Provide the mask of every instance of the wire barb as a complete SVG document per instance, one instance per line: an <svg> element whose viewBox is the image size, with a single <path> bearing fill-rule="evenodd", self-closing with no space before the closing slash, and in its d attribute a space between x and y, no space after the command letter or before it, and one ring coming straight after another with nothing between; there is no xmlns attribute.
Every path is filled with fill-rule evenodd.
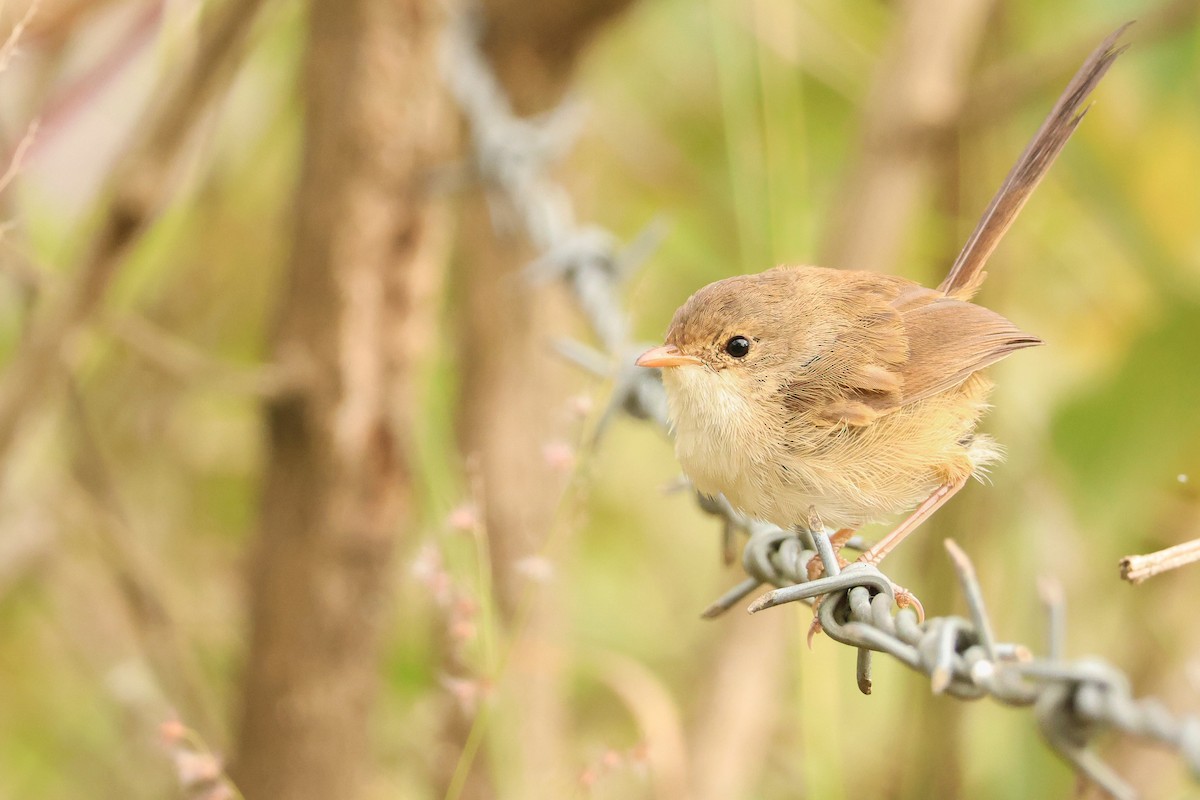
<svg viewBox="0 0 1200 800"><path fill-rule="evenodd" d="M971 617L933 617L920 621L911 607L895 611L894 583L875 566L856 562L840 569L824 532L790 532L737 513L724 498L696 495L700 508L721 520L724 529L747 534L741 562L747 576L702 612L706 619L721 615L764 585L776 587L750 605L751 612L823 595L817 619L830 639L859 649L855 678L864 694L872 690L869 653L882 652L930 678L932 691L961 699L988 697L1008 706L1032 707L1046 741L1063 759L1114 798L1134 798L1135 792L1087 747L1097 734L1110 729L1156 742L1177 752L1200 781L1200 717L1173 715L1155 701L1133 699L1123 673L1099 659L1064 660L1061 601L1049 602L1052 618L1049 657L1035 660L1024 645L996 641L971 562L957 546L947 542ZM575 342L558 342L558 350L587 371L613 379L613 393L599 428L617 412L653 422L661 431L668 431L665 395L656 371L635 368L628 316L620 301L621 281L649 255L659 235L655 226L627 248L606 230L576 222L568 192L548 176L547 166L566 150L579 121L575 105L535 120L518 118L478 46L478 24L462 13L451 18L442 58L443 75L469 126L475 175L492 193L495 223L519 226L539 254L526 272L532 280L561 280L569 287L600 345L600 351ZM823 556L826 575L809 580L808 562ZM861 549L863 542L856 537L849 546Z"/></svg>

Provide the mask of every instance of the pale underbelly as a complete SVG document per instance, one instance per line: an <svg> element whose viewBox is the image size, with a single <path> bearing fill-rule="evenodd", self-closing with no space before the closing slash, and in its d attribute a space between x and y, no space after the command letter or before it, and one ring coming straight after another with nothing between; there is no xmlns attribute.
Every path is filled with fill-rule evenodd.
<svg viewBox="0 0 1200 800"><path fill-rule="evenodd" d="M717 437L691 437L677 435L676 448L681 465L698 490L708 495L723 494L735 508L749 516L787 528L808 522L814 511L824 526L832 528L855 528L913 509L944 481L944 471L935 463L918 464L914 469L903 469L888 465L913 462L901 453L882 452L868 443L849 458L831 458L820 454L808 459L795 453L774 449L757 451L737 442L724 443ZM960 458L966 459L965 451L959 446Z"/></svg>
<svg viewBox="0 0 1200 800"><path fill-rule="evenodd" d="M809 521L813 510L827 528L853 528L911 510L943 484L964 479L998 458L999 452L989 437L973 435L989 383L978 374L962 386L886 415L866 427L802 425L797 418L766 426L779 431L777 438L764 438L761 414L712 375L690 384L674 377L667 380L669 406L674 427L676 454L684 470L698 490L709 495L723 494L735 508L750 516L788 528Z"/></svg>
<svg viewBox="0 0 1200 800"><path fill-rule="evenodd" d="M767 521L785 528L807 523L814 512L824 526L832 528L857 528L916 507L938 484L929 476L897 476L886 491L841 480L825 486L817 486L796 477L795 471L762 466L745 468L736 472L724 471L718 476L703 468L690 468L685 462L684 469L698 490L709 495L723 494L735 508L751 517Z"/></svg>

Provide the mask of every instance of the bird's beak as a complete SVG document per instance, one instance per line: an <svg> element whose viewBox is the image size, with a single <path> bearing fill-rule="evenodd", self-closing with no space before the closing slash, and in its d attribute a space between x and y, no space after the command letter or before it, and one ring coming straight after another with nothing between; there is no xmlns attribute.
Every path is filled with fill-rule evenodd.
<svg viewBox="0 0 1200 800"><path fill-rule="evenodd" d="M703 363L699 358L683 354L675 345L665 345L653 348L642 354L635 362L637 366L653 368L659 368L692 365L699 365Z"/></svg>

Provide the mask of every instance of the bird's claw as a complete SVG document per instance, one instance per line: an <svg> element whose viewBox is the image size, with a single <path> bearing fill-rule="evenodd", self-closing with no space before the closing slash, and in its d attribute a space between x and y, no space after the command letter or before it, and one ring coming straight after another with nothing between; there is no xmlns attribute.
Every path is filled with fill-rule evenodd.
<svg viewBox="0 0 1200 800"><path fill-rule="evenodd" d="M912 608L917 616L918 624L924 623L926 617L924 607L918 597L909 590L893 582L892 587L894 599L897 607L901 609ZM814 638L824 630L819 619L819 611L822 603L828 598L825 594L814 599L813 606L813 620L809 627L806 638L808 648L812 649ZM810 576L813 570L811 562L809 566Z"/></svg>
<svg viewBox="0 0 1200 800"><path fill-rule="evenodd" d="M813 555L807 563L806 568L807 580L812 581L818 579L824 574L824 565L819 556Z"/></svg>
<svg viewBox="0 0 1200 800"><path fill-rule="evenodd" d="M926 617L923 604L910 590L893 583L892 587L894 600L898 609L911 608L915 611L919 623L923 623ZM813 599L812 605L814 616L806 637L807 644L811 650L815 636L824 631L819 619L819 609L827 596L823 595ZM806 565L807 580L812 581L825 575L825 567L819 556L813 555ZM844 529L835 534L836 541L835 548L839 565L844 569L849 563L840 554L841 549L854 532L850 529Z"/></svg>
<svg viewBox="0 0 1200 800"><path fill-rule="evenodd" d="M913 608L918 617L918 623L923 623L925 620L925 612L922 604L918 598L910 591L896 584L892 585L896 606L901 609L906 608Z"/></svg>
<svg viewBox="0 0 1200 800"><path fill-rule="evenodd" d="M825 598L821 597L814 604L814 616L808 631L806 639L809 649L812 649L814 637L824 631L817 615L820 603Z"/></svg>

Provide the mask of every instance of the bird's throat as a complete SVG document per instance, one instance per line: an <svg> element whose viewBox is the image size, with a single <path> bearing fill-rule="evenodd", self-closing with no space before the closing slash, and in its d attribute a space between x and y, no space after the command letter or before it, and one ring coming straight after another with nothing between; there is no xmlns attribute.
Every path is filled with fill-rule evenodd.
<svg viewBox="0 0 1200 800"><path fill-rule="evenodd" d="M717 371L704 367L682 367L664 371L664 384L667 394L669 414L674 435L676 453L681 465L698 490L710 494L736 494L737 485L750 473L753 462L760 461L768 430L759 417L763 411L737 382L739 376L728 370Z"/></svg>

